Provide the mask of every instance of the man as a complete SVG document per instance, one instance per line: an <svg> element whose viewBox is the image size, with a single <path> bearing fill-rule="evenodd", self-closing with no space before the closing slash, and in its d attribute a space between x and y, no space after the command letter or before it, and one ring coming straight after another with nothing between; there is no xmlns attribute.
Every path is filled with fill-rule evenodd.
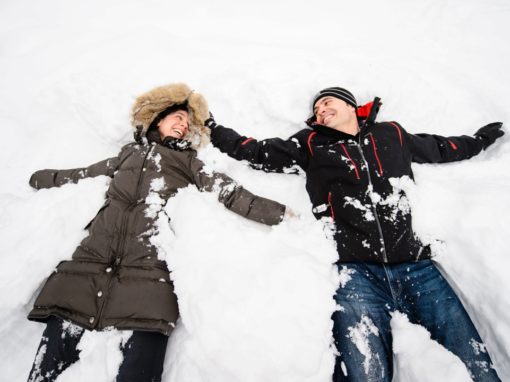
<svg viewBox="0 0 510 382"><path fill-rule="evenodd" d="M321 90L314 98L312 105L313 114L307 122L309 127L300 131L286 140L276 138L259 141L239 135L233 130L216 124L212 117L206 123L211 129L212 143L222 151L239 160L247 160L257 168L266 171L295 173L302 169L306 175L306 188L311 200L316 218L334 223L334 236L339 257L338 266L348 281L339 288L335 297L339 307L333 316L335 341L338 351L333 381L391 381L393 372L392 361L391 312L396 310L406 313L411 321L423 325L434 339L456 355L464 362L475 381L499 381L498 377L478 333L454 292L430 260L431 250L418 239L413 232L409 204L402 186L413 177L411 163L442 163L467 159L481 152L503 134L501 122L493 123L479 129L474 136L445 137L427 134L410 134L397 122L376 123L374 117L377 107L371 108L371 103L358 109L355 97L347 90L337 86Z"/></svg>

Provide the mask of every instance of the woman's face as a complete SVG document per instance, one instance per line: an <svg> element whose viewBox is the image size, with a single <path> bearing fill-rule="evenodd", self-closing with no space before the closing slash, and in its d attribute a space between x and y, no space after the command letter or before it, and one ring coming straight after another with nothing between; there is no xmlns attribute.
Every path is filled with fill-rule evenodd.
<svg viewBox="0 0 510 382"><path fill-rule="evenodd" d="M183 139L188 134L189 130L188 112L183 110L178 110L168 115L157 124L160 136L163 139L168 136Z"/></svg>

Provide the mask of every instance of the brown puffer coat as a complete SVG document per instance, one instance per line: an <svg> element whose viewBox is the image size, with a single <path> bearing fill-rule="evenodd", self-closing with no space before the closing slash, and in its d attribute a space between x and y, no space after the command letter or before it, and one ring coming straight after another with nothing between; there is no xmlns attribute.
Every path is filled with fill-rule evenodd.
<svg viewBox="0 0 510 382"><path fill-rule="evenodd" d="M199 190L218 191L218 199L230 210L246 218L269 225L279 224L284 214L285 206L278 203L252 194L238 185L226 175L205 171L194 149L175 150L156 142L144 141L140 143L132 143L123 147L118 156L104 160L85 168L65 170L41 170L31 175L30 184L37 189L59 186L85 178L106 175L112 177L104 205L87 227L89 234L76 249L70 261L62 261L50 276L36 300L28 319L45 322L51 314L74 322L87 329L101 329L112 326L118 329L155 331L169 335L179 315L177 300L166 263L158 258L157 248L150 242L151 235L157 234L156 220L164 210L162 204L150 202L156 200L165 202L177 193L178 189L194 184Z"/></svg>

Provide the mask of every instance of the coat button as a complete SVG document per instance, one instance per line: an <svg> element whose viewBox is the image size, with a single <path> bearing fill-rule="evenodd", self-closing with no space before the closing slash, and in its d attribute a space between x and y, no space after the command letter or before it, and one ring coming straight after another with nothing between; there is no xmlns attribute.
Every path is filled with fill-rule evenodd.
<svg viewBox="0 0 510 382"><path fill-rule="evenodd" d="M113 268L109 267L107 268L106 269L106 273L109 273L113 270L111 269Z"/></svg>
<svg viewBox="0 0 510 382"><path fill-rule="evenodd" d="M98 291L97 293L97 297L102 297L103 293L102 291Z"/></svg>
<svg viewBox="0 0 510 382"><path fill-rule="evenodd" d="M89 319L89 323L92 324L94 323L95 319L94 317L90 317Z"/></svg>

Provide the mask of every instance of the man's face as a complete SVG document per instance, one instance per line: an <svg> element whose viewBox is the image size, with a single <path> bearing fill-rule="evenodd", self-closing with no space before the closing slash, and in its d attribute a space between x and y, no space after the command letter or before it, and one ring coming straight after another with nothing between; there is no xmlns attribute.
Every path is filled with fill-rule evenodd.
<svg viewBox="0 0 510 382"><path fill-rule="evenodd" d="M317 123L332 128L336 128L348 122L355 114L355 108L344 101L334 97L326 96L318 100L314 106L314 113L316 117Z"/></svg>
<svg viewBox="0 0 510 382"><path fill-rule="evenodd" d="M158 126L159 133L162 139L169 136L171 137L183 139L187 135L189 131L189 127L188 112L183 110L178 110L168 115L159 122L157 126Z"/></svg>

